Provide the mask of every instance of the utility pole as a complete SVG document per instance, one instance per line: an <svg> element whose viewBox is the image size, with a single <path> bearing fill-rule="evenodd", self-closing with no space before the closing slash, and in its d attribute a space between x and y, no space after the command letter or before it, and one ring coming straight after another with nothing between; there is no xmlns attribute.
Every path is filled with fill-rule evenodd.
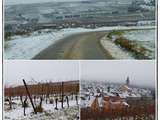
<svg viewBox="0 0 160 120"><path fill-rule="evenodd" d="M35 108L31 97L26 83L24 79L23 78L23 82L27 93L30 100L32 106L35 114L37 114L37 112Z"/></svg>

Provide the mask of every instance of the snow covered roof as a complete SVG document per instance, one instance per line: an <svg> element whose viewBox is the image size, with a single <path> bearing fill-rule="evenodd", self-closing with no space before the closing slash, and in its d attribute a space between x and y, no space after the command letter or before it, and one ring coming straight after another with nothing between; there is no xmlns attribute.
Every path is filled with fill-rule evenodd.
<svg viewBox="0 0 160 120"><path fill-rule="evenodd" d="M101 108L103 105L103 101L102 97L98 97L98 103Z"/></svg>
<svg viewBox="0 0 160 120"><path fill-rule="evenodd" d="M123 91L127 91L131 89L126 85L122 85L122 87L121 85L119 89Z"/></svg>

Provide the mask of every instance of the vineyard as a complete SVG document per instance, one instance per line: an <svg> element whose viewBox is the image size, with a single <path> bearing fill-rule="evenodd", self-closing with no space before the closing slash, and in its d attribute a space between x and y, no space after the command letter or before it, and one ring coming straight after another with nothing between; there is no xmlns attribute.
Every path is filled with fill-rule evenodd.
<svg viewBox="0 0 160 120"><path fill-rule="evenodd" d="M53 84L52 82L44 83L31 84L27 85L27 83L23 79L24 85L13 87L11 87L5 88L4 92L5 98L4 106L5 114L5 119L38 119L40 115L43 119L79 119L79 113L78 115L79 109L78 105L79 99L79 81L55 82Z"/></svg>

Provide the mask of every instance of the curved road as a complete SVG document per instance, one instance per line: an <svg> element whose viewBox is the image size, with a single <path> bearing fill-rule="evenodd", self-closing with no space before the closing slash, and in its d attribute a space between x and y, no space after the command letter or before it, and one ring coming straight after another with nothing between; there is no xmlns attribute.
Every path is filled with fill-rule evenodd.
<svg viewBox="0 0 160 120"><path fill-rule="evenodd" d="M81 33L70 36L60 40L56 43L50 46L35 56L33 59L112 59L111 55L104 50L101 46L99 42L99 40L107 33L105 32L91 32L87 33Z"/></svg>

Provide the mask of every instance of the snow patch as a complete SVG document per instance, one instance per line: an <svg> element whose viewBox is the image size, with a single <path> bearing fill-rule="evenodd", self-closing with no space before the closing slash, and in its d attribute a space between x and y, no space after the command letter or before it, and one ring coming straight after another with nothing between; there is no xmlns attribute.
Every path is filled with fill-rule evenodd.
<svg viewBox="0 0 160 120"><path fill-rule="evenodd" d="M129 53L124 51L119 47L111 41L107 40L105 36L101 41L100 41L102 46L103 46L105 50L109 52L113 58L118 59L134 59Z"/></svg>
<svg viewBox="0 0 160 120"><path fill-rule="evenodd" d="M55 110L55 105L51 104L46 104L43 102L42 106L44 110L44 112L43 113L39 113L35 114L33 113L33 109L29 103L29 107L26 108L26 116L24 116L24 112L22 106L20 102L20 100L13 100L14 103L17 103L13 106L15 107L11 110L5 110L5 112L4 116L5 120L28 120L32 119L36 120L34 119L41 120L48 120L52 119L57 120L61 120L65 119L65 120L69 119L73 119L77 117L79 110L77 109L79 109L77 105L76 106L76 102L77 101L73 100L69 102L70 107L68 108L67 109L67 105L65 102L64 107L64 109L61 109L61 104L59 101L57 106L58 108L58 110ZM5 107L7 107L10 105L5 105Z"/></svg>
<svg viewBox="0 0 160 120"><path fill-rule="evenodd" d="M150 41L154 43L155 39L156 36L154 35L156 34L155 31L156 33L155 29L150 29L152 30L139 30L133 31L135 30L131 31L127 31L122 35L125 37L129 39L130 40L145 41Z"/></svg>

